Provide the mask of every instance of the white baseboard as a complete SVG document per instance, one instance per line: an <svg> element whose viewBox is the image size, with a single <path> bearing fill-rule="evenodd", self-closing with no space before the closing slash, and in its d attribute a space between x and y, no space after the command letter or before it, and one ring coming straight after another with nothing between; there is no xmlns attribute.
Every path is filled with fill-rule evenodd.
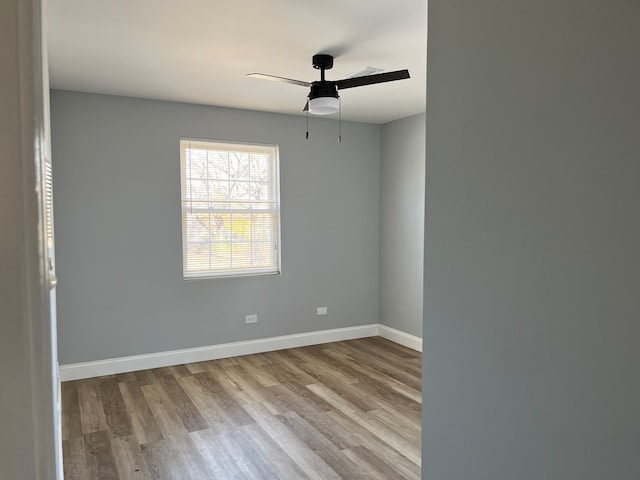
<svg viewBox="0 0 640 480"><path fill-rule="evenodd" d="M422 339L381 324L365 325L282 336L202 347L131 356L81 363L61 365L59 371L61 381L69 381L135 371L218 359L264 352L374 336L380 336L394 342L412 349L422 352Z"/></svg>
<svg viewBox="0 0 640 480"><path fill-rule="evenodd" d="M60 381L67 381L169 366L264 352L367 337L378 335L379 324L366 325L275 337L195 348L155 353L65 365L60 366Z"/></svg>
<svg viewBox="0 0 640 480"><path fill-rule="evenodd" d="M378 335L389 340L412 349L417 351L422 352L422 348L423 342L422 338L412 335L406 333L396 329L380 324L378 326Z"/></svg>

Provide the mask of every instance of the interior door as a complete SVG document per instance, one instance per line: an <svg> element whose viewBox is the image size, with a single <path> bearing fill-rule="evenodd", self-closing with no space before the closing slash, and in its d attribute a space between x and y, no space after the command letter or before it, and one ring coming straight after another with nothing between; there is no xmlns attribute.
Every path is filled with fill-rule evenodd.
<svg viewBox="0 0 640 480"><path fill-rule="evenodd" d="M62 480L59 405L57 361L55 334L55 308L51 308L51 276L46 235L46 163L49 159L48 88L44 24L40 0L2 0L0 4L0 56L3 70L0 79L0 250L0 380L0 424L0 479Z"/></svg>

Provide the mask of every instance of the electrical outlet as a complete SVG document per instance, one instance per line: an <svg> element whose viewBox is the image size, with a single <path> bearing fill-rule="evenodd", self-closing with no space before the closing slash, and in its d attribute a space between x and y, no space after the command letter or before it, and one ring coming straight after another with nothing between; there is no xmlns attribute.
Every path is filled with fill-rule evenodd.
<svg viewBox="0 0 640 480"><path fill-rule="evenodd" d="M327 315L328 311L327 307L317 307L317 315Z"/></svg>
<svg viewBox="0 0 640 480"><path fill-rule="evenodd" d="M245 323L248 324L253 323L257 323L258 319L258 315L257 314L254 314L250 315L246 315L245 318Z"/></svg>

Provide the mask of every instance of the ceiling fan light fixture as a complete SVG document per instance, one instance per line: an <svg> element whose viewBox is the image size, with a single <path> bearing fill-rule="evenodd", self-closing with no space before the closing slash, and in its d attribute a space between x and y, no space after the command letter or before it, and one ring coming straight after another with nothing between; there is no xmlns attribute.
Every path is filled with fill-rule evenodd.
<svg viewBox="0 0 640 480"><path fill-rule="evenodd" d="M321 97L311 98L309 101L309 113L316 115L327 115L335 113L339 110L339 99L336 97L330 96L328 97Z"/></svg>

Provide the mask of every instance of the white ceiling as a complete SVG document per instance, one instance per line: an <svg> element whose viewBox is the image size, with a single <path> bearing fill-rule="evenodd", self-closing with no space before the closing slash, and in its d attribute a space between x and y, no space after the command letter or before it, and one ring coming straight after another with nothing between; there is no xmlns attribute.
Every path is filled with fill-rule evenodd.
<svg viewBox="0 0 640 480"><path fill-rule="evenodd" d="M411 79L349 89L341 92L343 119L371 123L384 123L425 111L426 89L426 0L48 0L47 7L50 78L51 88L139 97L301 115L308 91L305 87L245 77L247 73L257 72L309 81L319 80L319 71L312 68L311 57L318 52L335 55L334 68L326 73L329 80L339 79L370 66L389 71L409 68Z"/></svg>

